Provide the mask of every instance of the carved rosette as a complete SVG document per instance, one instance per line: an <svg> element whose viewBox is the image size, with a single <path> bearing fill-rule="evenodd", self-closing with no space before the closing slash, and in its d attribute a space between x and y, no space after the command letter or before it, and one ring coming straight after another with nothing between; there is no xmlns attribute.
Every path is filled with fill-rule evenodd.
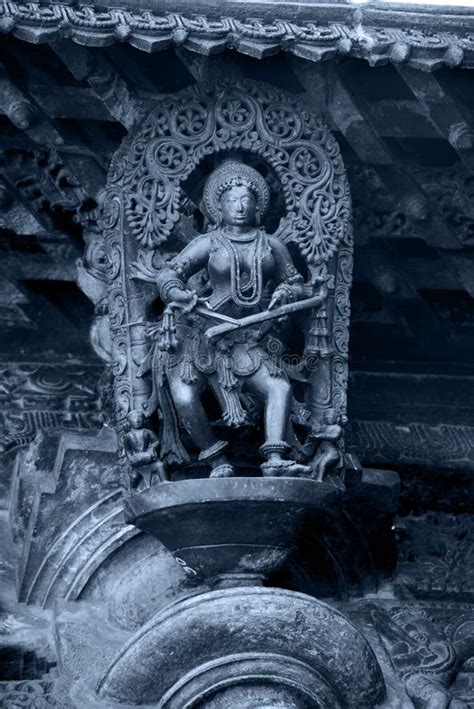
<svg viewBox="0 0 474 709"><path fill-rule="evenodd" d="M182 185L209 155L239 154L245 162L245 154L266 163L279 184L286 212L276 232L287 244L293 243L306 261L310 278L327 278L329 293L326 310L320 311L307 332L305 354L312 361L306 405L315 425L321 422L325 410L333 408L342 422L346 413L347 358L352 252L351 202L347 178L338 145L327 127L304 106L287 93L265 84L235 81L216 85L198 84L175 95L166 96L126 140L116 154L111 167L103 211L103 224L107 245L110 314L113 343L113 361L119 423L133 408L145 411L150 392L149 382L139 376L139 366L147 350L146 335L147 307L157 295L155 291L134 278L133 264L149 265L149 282L153 281L152 253L157 250L167 255L177 250L173 240L173 231L182 213L186 198Z"/></svg>

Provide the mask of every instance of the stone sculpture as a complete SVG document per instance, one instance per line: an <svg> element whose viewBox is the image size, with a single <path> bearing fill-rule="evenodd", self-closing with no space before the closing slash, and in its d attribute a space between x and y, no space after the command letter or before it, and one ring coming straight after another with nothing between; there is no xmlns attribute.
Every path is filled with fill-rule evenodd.
<svg viewBox="0 0 474 709"><path fill-rule="evenodd" d="M168 386L180 422L200 449L199 459L208 462L212 467L211 477L232 477L235 473L225 454L226 442L215 438L200 398L206 383L211 386L223 410L223 419L228 426L238 426L246 422L246 412L242 406L241 394L249 393L265 403L264 423L266 440L260 449L266 460L261 467L264 476L283 476L311 475L311 467L283 457L291 449L286 439L292 397L291 386L282 366L268 347L272 324L285 312L290 314L292 307L281 308L301 298L300 304L307 307L323 303L328 293L323 281L319 286L318 298L312 297L313 284L304 284L302 276L295 267L287 247L275 236L270 236L259 226L268 206L269 190L263 178L255 169L237 161L226 161L208 177L204 193L205 209L215 227L209 232L196 238L159 272L157 282L161 298L167 304L152 358L153 378L156 387ZM187 287L187 279L202 268L206 269L211 294L201 299L195 291ZM210 320L230 324L230 330L212 340L207 329Z"/></svg>
<svg viewBox="0 0 474 709"><path fill-rule="evenodd" d="M209 464L211 477L235 476L235 464L227 455L225 439L216 433L201 396L211 389L221 409L221 423L234 428L264 416L263 440L259 439L263 476L307 476L322 480L329 471L343 468L343 427L346 419L347 350L352 247L349 189L338 147L328 129L290 96L274 88L249 82L237 86L224 82L216 87L203 83L162 101L115 155L104 203L104 224L109 264L109 298L118 425L123 428L130 410L142 411L146 426L159 436L158 457L171 473L190 461L190 444L197 448L199 464ZM289 323L304 336L297 348L285 328ZM150 308L159 296L161 312L153 317ZM193 214L200 226L190 234L188 226Z"/></svg>
<svg viewBox="0 0 474 709"><path fill-rule="evenodd" d="M158 457L157 448L159 444L158 438L154 432L143 427L144 421L144 417L142 413L138 411L131 411L128 417L129 431L123 435L123 446L127 456L132 466L133 476L131 480L132 487L137 487L146 476L150 485L153 480L158 481L162 481L164 476L163 469L163 464L158 461Z"/></svg>

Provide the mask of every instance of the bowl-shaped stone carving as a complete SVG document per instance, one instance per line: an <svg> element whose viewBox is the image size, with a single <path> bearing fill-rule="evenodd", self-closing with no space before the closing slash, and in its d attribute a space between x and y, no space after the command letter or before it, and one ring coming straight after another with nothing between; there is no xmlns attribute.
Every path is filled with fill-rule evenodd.
<svg viewBox="0 0 474 709"><path fill-rule="evenodd" d="M190 480L161 484L138 493L133 493L124 500L124 508L127 521L152 535L164 544L188 573L194 575L216 587L261 584L268 574L278 569L285 560L303 524L311 517L323 526L328 518L340 512L342 504L341 492L330 483L319 483L309 479L285 478L228 478Z"/></svg>

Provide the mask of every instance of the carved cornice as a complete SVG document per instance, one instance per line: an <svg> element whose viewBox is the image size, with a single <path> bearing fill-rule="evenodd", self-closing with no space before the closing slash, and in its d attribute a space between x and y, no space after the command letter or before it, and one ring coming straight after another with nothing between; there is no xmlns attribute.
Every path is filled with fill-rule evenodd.
<svg viewBox="0 0 474 709"><path fill-rule="evenodd" d="M284 20L245 18L259 10L258 3L250 3L243 16L242 4L228 6L229 17L221 17L213 7L208 14L187 17L182 14L133 9L133 0L129 1L130 10L79 5L0 2L0 31L33 43L46 43L56 39L67 38L83 45L101 47L117 42L127 42L141 50L152 52L174 46L181 46L204 55L213 55L229 47L258 59L283 51L314 62L339 55L349 55L365 59L372 65L388 63L405 64L430 71L444 66L474 66L474 14L461 10L453 17L438 12L433 8L400 12L368 10L346 6L341 14L341 7L302 3L307 19L298 23ZM280 17L288 16L288 8L282 2ZM197 4L193 9L194 14L199 9Z"/></svg>

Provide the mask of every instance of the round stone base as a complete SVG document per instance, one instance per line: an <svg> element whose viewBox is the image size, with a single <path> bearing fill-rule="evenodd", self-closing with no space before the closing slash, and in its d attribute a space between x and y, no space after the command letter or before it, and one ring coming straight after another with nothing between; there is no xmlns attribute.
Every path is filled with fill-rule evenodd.
<svg viewBox="0 0 474 709"><path fill-rule="evenodd" d="M279 589L247 587L216 590L171 604L136 633L115 659L98 686L98 696L110 706L123 704L137 706L158 705L163 709L211 709L263 707L334 709L369 709L384 700L385 688L381 671L373 652L362 634L340 613L328 605L303 594Z"/></svg>

